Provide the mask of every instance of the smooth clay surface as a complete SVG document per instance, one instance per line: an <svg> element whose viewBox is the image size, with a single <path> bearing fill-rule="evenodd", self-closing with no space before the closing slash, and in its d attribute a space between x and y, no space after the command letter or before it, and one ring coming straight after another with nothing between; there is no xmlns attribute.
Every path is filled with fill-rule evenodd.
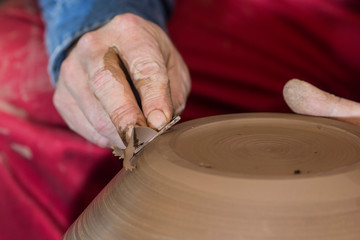
<svg viewBox="0 0 360 240"><path fill-rule="evenodd" d="M236 114L200 119L183 123L174 127L167 133L159 137L136 156L137 168L132 172L121 171L95 199L67 232L64 239L105 239L109 240L122 239L192 239L281 240L295 239L318 240L360 240L360 128L353 125L334 120L286 114Z"/></svg>

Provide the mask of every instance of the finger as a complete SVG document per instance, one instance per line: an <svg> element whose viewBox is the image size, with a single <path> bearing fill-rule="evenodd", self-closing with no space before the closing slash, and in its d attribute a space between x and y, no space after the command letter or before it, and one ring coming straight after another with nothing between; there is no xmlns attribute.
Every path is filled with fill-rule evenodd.
<svg viewBox="0 0 360 240"><path fill-rule="evenodd" d="M65 90L75 101L78 108L77 110L80 111L87 121L96 132L107 139L111 145L117 146L118 148L123 149L125 148L125 144L120 137L115 126L111 121L109 116L101 105L98 100L90 89L87 79L87 75L81 65L77 61L68 60L64 61L61 69L61 73L59 79L59 83L62 84L64 83ZM75 128L81 128L82 123L78 120ZM75 115L71 116L74 118Z"/></svg>
<svg viewBox="0 0 360 240"><path fill-rule="evenodd" d="M60 114L69 127L71 129L85 138L89 141L101 147L109 147L110 143L108 139L100 135L85 117L72 96L67 90L62 82L58 82L56 90L53 99L54 104Z"/></svg>
<svg viewBox="0 0 360 240"><path fill-rule="evenodd" d="M164 33L154 24L148 23L147 28L139 28L135 23L133 28L128 29L128 34L121 39L116 45L122 60L128 70L135 87L139 94L141 100L142 108L144 114L150 127L159 129L172 119L173 113L173 108L170 93L169 79L167 73L167 65L169 54L169 41Z"/></svg>
<svg viewBox="0 0 360 240"><path fill-rule="evenodd" d="M339 97L321 90L310 84L306 82L297 79L293 79L288 82L284 87L283 93L285 101L292 110L297 113L311 115L336 118L359 125L360 125L360 104L356 102Z"/></svg>
<svg viewBox="0 0 360 240"><path fill-rule="evenodd" d="M163 127L166 123L170 121L173 115L173 108L170 96L170 90L169 81L165 64L164 59L162 59L160 51L151 51L143 49L141 52L138 52L139 55L129 59L129 71L133 81L134 85L138 92L140 97L144 116L145 116L150 127L157 129ZM135 55L135 52L130 53Z"/></svg>
<svg viewBox="0 0 360 240"><path fill-rule="evenodd" d="M105 110L116 128L123 142L126 144L131 132L131 129L136 125L146 125L146 123L142 112L139 107L129 84L123 71L121 70L119 57L113 48L108 48L105 52L101 49L98 51L94 51L91 56L84 55L88 60L85 61L85 67L89 75L89 82L90 88Z"/></svg>

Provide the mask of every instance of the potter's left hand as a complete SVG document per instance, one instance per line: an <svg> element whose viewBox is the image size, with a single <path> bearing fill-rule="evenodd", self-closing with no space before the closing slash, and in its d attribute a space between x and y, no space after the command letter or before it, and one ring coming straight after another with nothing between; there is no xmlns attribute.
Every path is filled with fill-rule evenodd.
<svg viewBox="0 0 360 240"><path fill-rule="evenodd" d="M360 103L345 99L323 91L308 83L297 79L293 79L288 82L284 87L283 93L285 101L292 110L297 113L301 114L318 116L335 118L341 120L355 124L360 126Z"/></svg>

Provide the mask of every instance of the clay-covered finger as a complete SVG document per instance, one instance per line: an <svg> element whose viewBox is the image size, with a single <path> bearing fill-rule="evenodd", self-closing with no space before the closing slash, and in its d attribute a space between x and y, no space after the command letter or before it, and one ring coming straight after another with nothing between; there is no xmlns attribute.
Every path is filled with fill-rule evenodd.
<svg viewBox="0 0 360 240"><path fill-rule="evenodd" d="M329 117L337 118L342 120L360 125L360 104L356 102L333 95L322 90L304 81L296 79L291 79L284 87L283 93L285 101L288 105L294 112L302 114L318 116Z"/></svg>
<svg viewBox="0 0 360 240"><path fill-rule="evenodd" d="M96 70L94 71L90 71L90 78L89 76L90 87L101 104L108 114L111 120L118 131L122 140L126 143L126 133L136 125L145 125L145 122L143 114L139 106L128 82L125 74L121 68L121 63L116 51L113 47L110 47L102 57L102 64L98 66L89 63L89 67Z"/></svg>

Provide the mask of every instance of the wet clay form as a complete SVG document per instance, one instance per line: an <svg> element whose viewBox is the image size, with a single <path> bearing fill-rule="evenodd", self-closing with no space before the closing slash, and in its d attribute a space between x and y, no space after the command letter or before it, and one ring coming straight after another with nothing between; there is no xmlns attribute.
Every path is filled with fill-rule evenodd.
<svg viewBox="0 0 360 240"><path fill-rule="evenodd" d="M269 114L257 113L228 115L199 119L177 125L151 143L135 156L137 162L135 171L121 171L94 200L66 233L63 239L104 239L108 240L127 239L180 239L189 239L284 240L294 239L319 240L360 240L360 127L335 120L288 114Z"/></svg>

